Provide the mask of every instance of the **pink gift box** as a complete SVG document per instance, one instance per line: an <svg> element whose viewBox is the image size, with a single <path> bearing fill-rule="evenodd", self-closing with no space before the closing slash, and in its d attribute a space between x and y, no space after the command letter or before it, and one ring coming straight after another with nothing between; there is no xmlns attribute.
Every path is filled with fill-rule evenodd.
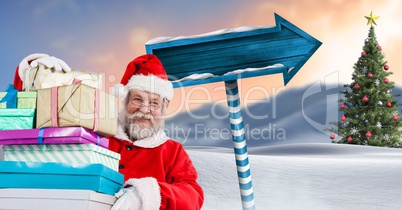
<svg viewBox="0 0 402 210"><path fill-rule="evenodd" d="M95 144L108 149L109 143L108 139L93 132L85 128L81 127L49 127L47 128L32 129L18 130L0 130L0 145L30 144Z"/></svg>

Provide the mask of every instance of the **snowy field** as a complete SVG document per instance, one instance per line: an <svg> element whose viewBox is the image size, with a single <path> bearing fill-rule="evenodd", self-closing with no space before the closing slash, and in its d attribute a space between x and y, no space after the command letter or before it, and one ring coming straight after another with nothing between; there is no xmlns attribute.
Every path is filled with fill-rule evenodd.
<svg viewBox="0 0 402 210"><path fill-rule="evenodd" d="M249 148L249 157L256 205L256 209L317 209L321 210L328 209L402 209L402 149L397 149L350 145L343 145L323 143L305 143L263 147ZM199 181L205 192L204 210L242 209L233 149L205 147L185 147L199 173Z"/></svg>

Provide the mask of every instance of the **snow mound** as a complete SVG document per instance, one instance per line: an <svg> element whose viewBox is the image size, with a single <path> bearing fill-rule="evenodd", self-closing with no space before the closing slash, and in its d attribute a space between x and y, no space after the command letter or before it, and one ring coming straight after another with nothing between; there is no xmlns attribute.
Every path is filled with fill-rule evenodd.
<svg viewBox="0 0 402 210"><path fill-rule="evenodd" d="M402 149L397 149L365 146L315 143L306 143L250 148L249 156L256 208L261 209L371 209L402 209L402 180L399 176L402 172ZM189 154L199 174L199 181L204 190L205 198L203 209L242 209L233 149L206 147L185 147Z"/></svg>

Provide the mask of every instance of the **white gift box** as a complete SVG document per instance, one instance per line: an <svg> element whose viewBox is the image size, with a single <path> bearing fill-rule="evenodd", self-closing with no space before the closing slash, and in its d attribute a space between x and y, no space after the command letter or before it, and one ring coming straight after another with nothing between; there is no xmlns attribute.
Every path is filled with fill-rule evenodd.
<svg viewBox="0 0 402 210"><path fill-rule="evenodd" d="M88 190L69 190L47 189L17 189L10 188L6 189L0 189L0 209L14 210L29 209L52 210L56 209L59 210L110 210L116 199L114 196L103 194Z"/></svg>

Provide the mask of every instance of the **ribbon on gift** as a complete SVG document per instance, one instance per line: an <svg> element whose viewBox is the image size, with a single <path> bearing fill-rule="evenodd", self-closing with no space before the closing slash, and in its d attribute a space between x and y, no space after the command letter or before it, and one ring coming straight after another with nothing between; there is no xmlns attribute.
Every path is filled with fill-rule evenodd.
<svg viewBox="0 0 402 210"><path fill-rule="evenodd" d="M54 127L59 127L58 124L58 86L51 88L51 126ZM94 132L98 131L99 127L99 101L100 93L99 89L95 88L95 92L94 94L95 98L94 103L94 119L93 132ZM80 84L82 80L74 79L73 84Z"/></svg>
<svg viewBox="0 0 402 210"><path fill-rule="evenodd" d="M43 128L39 128L38 135L37 140L38 138L38 144L44 144L43 140L45 127L41 127ZM100 146L101 142L100 137L100 135L96 134L97 140L96 146L97 145L98 146Z"/></svg>
<svg viewBox="0 0 402 210"><path fill-rule="evenodd" d="M44 132L44 128L40 128L38 134L38 144L43 144L43 138Z"/></svg>
<svg viewBox="0 0 402 210"><path fill-rule="evenodd" d="M2 103L6 102L6 108L17 108L17 96L18 90L16 90L14 86L11 84L9 84L6 89L5 91L7 92L5 96L0 100L0 103Z"/></svg>

